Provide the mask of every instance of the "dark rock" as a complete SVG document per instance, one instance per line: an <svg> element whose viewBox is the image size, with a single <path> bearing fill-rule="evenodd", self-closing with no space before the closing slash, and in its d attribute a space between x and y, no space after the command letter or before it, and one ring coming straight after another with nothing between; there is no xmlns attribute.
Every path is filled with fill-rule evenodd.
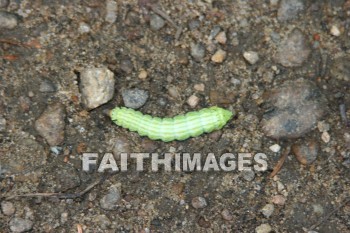
<svg viewBox="0 0 350 233"><path fill-rule="evenodd" d="M130 89L122 91L122 95L125 106L130 108L137 109L141 107L145 104L148 99L149 96L148 91L143 90L135 88L136 89Z"/></svg>
<svg viewBox="0 0 350 233"><path fill-rule="evenodd" d="M316 125L318 121L325 113L327 108L326 105L326 99L320 90L312 83L303 79L298 79L300 80L286 82L282 87L269 91L264 94L266 112L263 117L262 123L262 128L266 136L276 139L285 138L298 138L311 130Z"/></svg>

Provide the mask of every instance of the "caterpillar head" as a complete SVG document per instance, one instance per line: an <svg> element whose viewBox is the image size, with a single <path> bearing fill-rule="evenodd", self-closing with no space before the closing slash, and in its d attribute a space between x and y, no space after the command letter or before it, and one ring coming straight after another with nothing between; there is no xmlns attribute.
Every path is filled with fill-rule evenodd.
<svg viewBox="0 0 350 233"><path fill-rule="evenodd" d="M215 110L220 117L220 122L222 125L223 126L232 118L233 114L231 111L218 107L212 107L211 109Z"/></svg>

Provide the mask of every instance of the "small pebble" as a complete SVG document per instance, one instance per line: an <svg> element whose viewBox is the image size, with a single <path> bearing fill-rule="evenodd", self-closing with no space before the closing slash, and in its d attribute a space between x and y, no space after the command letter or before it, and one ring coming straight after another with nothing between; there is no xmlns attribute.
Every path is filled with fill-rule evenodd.
<svg viewBox="0 0 350 233"><path fill-rule="evenodd" d="M80 91L82 95L82 101L87 109L92 109L96 108L101 105L106 103L111 100L114 94L115 89L114 87L115 81L113 72L106 68L85 68L80 74Z"/></svg>
<svg viewBox="0 0 350 233"><path fill-rule="evenodd" d="M261 213L267 218L268 218L273 214L274 210L274 205L272 204L267 204L261 209Z"/></svg>
<svg viewBox="0 0 350 233"><path fill-rule="evenodd" d="M115 184L110 187L106 195L103 196L100 200L100 207L106 210L111 210L116 209L116 206L119 201L120 201L121 197L120 185L119 184Z"/></svg>
<svg viewBox="0 0 350 233"><path fill-rule="evenodd" d="M0 117L0 132L4 132L6 129L6 119L1 116Z"/></svg>
<svg viewBox="0 0 350 233"><path fill-rule="evenodd" d="M105 21L106 21L111 24L115 22L117 18L117 3L115 1L111 0L107 0L106 3L106 12Z"/></svg>
<svg viewBox="0 0 350 233"><path fill-rule="evenodd" d="M139 89L137 88L133 88L135 89L129 89L122 91L122 96L125 106L130 108L137 109L143 106L147 101L149 97L149 95L148 91Z"/></svg>
<svg viewBox="0 0 350 233"><path fill-rule="evenodd" d="M282 41L278 47L277 52L275 56L275 60L282 65L286 67L297 67L302 65L306 61L309 56L311 52L311 48L308 39L300 29L294 28L292 32L288 34L286 38Z"/></svg>
<svg viewBox="0 0 350 233"><path fill-rule="evenodd" d="M253 51L246 51L248 52L244 52L243 55L243 56L246 60L247 61L252 65L256 63L257 61L258 63L259 58L258 53Z"/></svg>
<svg viewBox="0 0 350 233"><path fill-rule="evenodd" d="M191 44L191 55L196 61L200 61L204 58L205 54L205 48L203 44L199 43L197 44Z"/></svg>
<svg viewBox="0 0 350 233"><path fill-rule="evenodd" d="M280 193L285 190L285 187L282 182L278 181L277 182L277 191Z"/></svg>
<svg viewBox="0 0 350 233"><path fill-rule="evenodd" d="M91 29L89 25L87 23L81 22L79 25L78 31L82 34L89 33Z"/></svg>
<svg viewBox="0 0 350 233"><path fill-rule="evenodd" d="M276 144L275 144L271 146L270 145L269 149L274 152L276 153L280 151L281 147L280 145Z"/></svg>
<svg viewBox="0 0 350 233"><path fill-rule="evenodd" d="M16 217L16 218L11 219L10 223L9 221L10 230L13 232L19 233L24 232L31 230L33 226L33 222L32 221Z"/></svg>
<svg viewBox="0 0 350 233"><path fill-rule="evenodd" d="M36 96L35 95L33 91L29 91L28 93L28 97L32 98L32 97Z"/></svg>
<svg viewBox="0 0 350 233"><path fill-rule="evenodd" d="M2 203L1 201L1 210L4 215L10 216L14 214L15 212L15 208L12 202L7 201L3 201Z"/></svg>
<svg viewBox="0 0 350 233"><path fill-rule="evenodd" d="M138 76L141 80L145 80L146 79L148 75L147 71L143 70L141 70Z"/></svg>
<svg viewBox="0 0 350 233"><path fill-rule="evenodd" d="M209 40L211 40L217 36L221 29L221 27L217 25L215 26L214 26L210 33L210 35L208 37Z"/></svg>
<svg viewBox="0 0 350 233"><path fill-rule="evenodd" d="M199 102L199 100L200 100L197 96L193 95L189 97L187 101L188 105L193 108L197 106Z"/></svg>
<svg viewBox="0 0 350 233"><path fill-rule="evenodd" d="M234 218L233 217L229 210L228 209L224 209L221 213L221 215L224 220L230 221Z"/></svg>
<svg viewBox="0 0 350 233"><path fill-rule="evenodd" d="M111 223L110 219L105 215L103 214L101 215L97 215L94 219L93 221L96 222L97 225L102 229L106 231L110 227Z"/></svg>
<svg viewBox="0 0 350 233"><path fill-rule="evenodd" d="M207 205L206 199L202 197L196 197L194 198L193 198L191 202L192 206L196 209L205 208Z"/></svg>
<svg viewBox="0 0 350 233"><path fill-rule="evenodd" d="M330 127L330 125L324 121L319 121L317 125L318 128L320 132L322 132L329 131Z"/></svg>
<svg viewBox="0 0 350 233"><path fill-rule="evenodd" d="M176 87L171 86L171 87L168 88L168 92L171 97L176 99L177 98L179 97L179 93Z"/></svg>
<svg viewBox="0 0 350 233"><path fill-rule="evenodd" d="M17 16L11 13L6 12L4 11L0 11L0 29L12 29L16 27L18 23L18 21Z"/></svg>
<svg viewBox="0 0 350 233"><path fill-rule="evenodd" d="M6 8L9 4L9 0L0 0L0 8Z"/></svg>
<svg viewBox="0 0 350 233"><path fill-rule="evenodd" d="M322 216L324 213L324 209L322 205L320 204L314 204L312 205L313 209L313 213L319 216Z"/></svg>
<svg viewBox="0 0 350 233"><path fill-rule="evenodd" d="M59 103L55 103L57 104L52 104L48 106L45 110L35 122L35 128L42 137L46 139L46 140L50 146L55 146L60 144L64 141L65 115L66 117L65 109L63 105Z"/></svg>
<svg viewBox="0 0 350 233"><path fill-rule="evenodd" d="M198 222L197 222L200 227L206 228L210 228L211 226L211 225L210 221L206 220L205 219L204 217L200 217L198 220Z"/></svg>
<svg viewBox="0 0 350 233"><path fill-rule="evenodd" d="M282 22L286 21L296 18L301 11L304 10L304 4L302 0L281 0L279 10L278 8L277 17L280 22Z"/></svg>
<svg viewBox="0 0 350 233"><path fill-rule="evenodd" d="M156 14L152 14L150 20L150 25L151 29L156 31L162 29L160 28L164 27L165 23L164 19L158 15Z"/></svg>
<svg viewBox="0 0 350 233"><path fill-rule="evenodd" d="M276 195L272 197L272 202L277 205L284 205L286 201L286 198L282 195Z"/></svg>
<svg viewBox="0 0 350 233"><path fill-rule="evenodd" d="M55 92L56 90L56 88L54 84L49 80L46 79L42 81L40 85L39 90L41 92Z"/></svg>
<svg viewBox="0 0 350 233"><path fill-rule="evenodd" d="M128 74L132 73L133 69L133 64L131 60L127 58L126 59L122 59L120 63L120 69L126 73L127 74Z"/></svg>
<svg viewBox="0 0 350 233"><path fill-rule="evenodd" d="M250 181L254 180L255 176L255 172L252 170L243 170L242 172L242 176L244 180L249 181Z"/></svg>
<svg viewBox="0 0 350 233"><path fill-rule="evenodd" d="M311 164L316 160L318 155L319 147L316 141L312 140L308 140L306 141L302 141L293 145L292 147L292 151L299 162L304 165L308 165Z"/></svg>
<svg viewBox="0 0 350 233"><path fill-rule="evenodd" d="M201 83L200 84L196 84L194 85L194 89L197 91L202 91L202 93L205 89L205 85Z"/></svg>
<svg viewBox="0 0 350 233"><path fill-rule="evenodd" d="M286 138L297 138L312 130L319 120L327 111L327 100L322 93L314 83L301 79L296 80L283 83L283 86L268 91L263 94L264 102L269 106L269 111L265 113L261 122L264 134L275 139Z"/></svg>
<svg viewBox="0 0 350 233"><path fill-rule="evenodd" d="M222 63L225 59L227 54L226 51L222 50L223 49L218 49L220 50L217 50L211 58L211 60L215 63Z"/></svg>
<svg viewBox="0 0 350 233"><path fill-rule="evenodd" d="M221 44L226 44L227 40L226 33L223 31L219 33L215 38L216 41Z"/></svg>
<svg viewBox="0 0 350 233"><path fill-rule="evenodd" d="M337 37L341 35L341 33L338 27L334 25L333 25L330 30L331 35L336 36Z"/></svg>
<svg viewBox="0 0 350 233"><path fill-rule="evenodd" d="M330 136L328 132L326 131L322 133L321 138L325 143L328 143L330 140Z"/></svg>
<svg viewBox="0 0 350 233"><path fill-rule="evenodd" d="M62 224L66 223L68 220L68 213L66 212L62 213L61 212L61 216L60 220Z"/></svg>
<svg viewBox="0 0 350 233"><path fill-rule="evenodd" d="M272 230L271 226L268 224L263 224L259 225L259 226L255 228L255 232L258 233L270 233Z"/></svg>

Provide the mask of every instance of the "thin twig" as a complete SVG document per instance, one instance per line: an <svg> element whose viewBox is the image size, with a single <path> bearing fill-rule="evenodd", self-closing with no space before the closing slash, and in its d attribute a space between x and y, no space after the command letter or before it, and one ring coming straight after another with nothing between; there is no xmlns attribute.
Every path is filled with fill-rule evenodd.
<svg viewBox="0 0 350 233"><path fill-rule="evenodd" d="M93 188L104 181L105 179L104 175L102 178L94 182L88 186L88 187L81 191L77 193L36 193L22 194L5 197L5 200L11 200L18 197L56 197L60 199L73 199L78 198L82 196L88 192Z"/></svg>
<svg viewBox="0 0 350 233"><path fill-rule="evenodd" d="M274 168L272 172L269 176L269 178L273 178L281 169L290 151L290 146L288 146L282 153L282 154L280 158Z"/></svg>
<svg viewBox="0 0 350 233"><path fill-rule="evenodd" d="M177 25L170 17L169 15L160 9L155 5L154 4L150 4L150 8L151 10L165 19L177 30L175 35L175 39L178 40L182 32L182 27Z"/></svg>
<svg viewBox="0 0 350 233"><path fill-rule="evenodd" d="M321 219L310 227L309 230L310 231L314 229L323 223L325 223L329 218L343 207L350 201L350 197L347 197L343 202L343 203L328 214L325 217Z"/></svg>

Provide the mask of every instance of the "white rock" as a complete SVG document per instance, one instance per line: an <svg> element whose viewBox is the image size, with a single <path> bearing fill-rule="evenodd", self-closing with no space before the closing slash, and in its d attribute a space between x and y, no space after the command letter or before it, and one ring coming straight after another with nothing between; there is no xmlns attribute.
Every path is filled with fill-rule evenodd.
<svg viewBox="0 0 350 233"><path fill-rule="evenodd" d="M80 89L82 96L82 101L85 106L89 109L93 109L109 101L113 97L114 93L114 87L115 81L113 72L106 68L87 68L82 71L80 77Z"/></svg>
<svg viewBox="0 0 350 233"><path fill-rule="evenodd" d="M78 29L81 34L88 33L89 33L91 29L89 25L87 23L81 22L79 25L79 29Z"/></svg>
<svg viewBox="0 0 350 233"><path fill-rule="evenodd" d="M259 57L257 53L253 51L248 51L243 53L243 57L252 65L256 63L259 59Z"/></svg>
<svg viewBox="0 0 350 233"><path fill-rule="evenodd" d="M276 144L275 144L271 146L270 145L269 149L274 152L276 153L280 151L281 147L280 145Z"/></svg>
<svg viewBox="0 0 350 233"><path fill-rule="evenodd" d="M266 204L261 210L262 214L267 218L268 218L273 214L274 210L274 205L272 204Z"/></svg>
<svg viewBox="0 0 350 233"><path fill-rule="evenodd" d="M197 106L199 102L199 98L197 96L193 95L189 97L187 101L187 102L189 105L189 106L193 108Z"/></svg>
<svg viewBox="0 0 350 233"><path fill-rule="evenodd" d="M336 36L336 37L340 36L341 33L338 27L334 25L333 25L330 30L331 35Z"/></svg>
<svg viewBox="0 0 350 233"><path fill-rule="evenodd" d="M268 233L272 231L272 229L270 225L268 224L261 224L261 225L255 228L255 232L258 233Z"/></svg>
<svg viewBox="0 0 350 233"><path fill-rule="evenodd" d="M116 21L117 15L116 16L117 10L117 4L116 2L112 0L108 0L106 3L106 12L105 21L109 22L110 23L114 23Z"/></svg>
<svg viewBox="0 0 350 233"><path fill-rule="evenodd" d="M330 140L330 136L328 132L326 131L322 133L321 138L325 143L328 143Z"/></svg>

